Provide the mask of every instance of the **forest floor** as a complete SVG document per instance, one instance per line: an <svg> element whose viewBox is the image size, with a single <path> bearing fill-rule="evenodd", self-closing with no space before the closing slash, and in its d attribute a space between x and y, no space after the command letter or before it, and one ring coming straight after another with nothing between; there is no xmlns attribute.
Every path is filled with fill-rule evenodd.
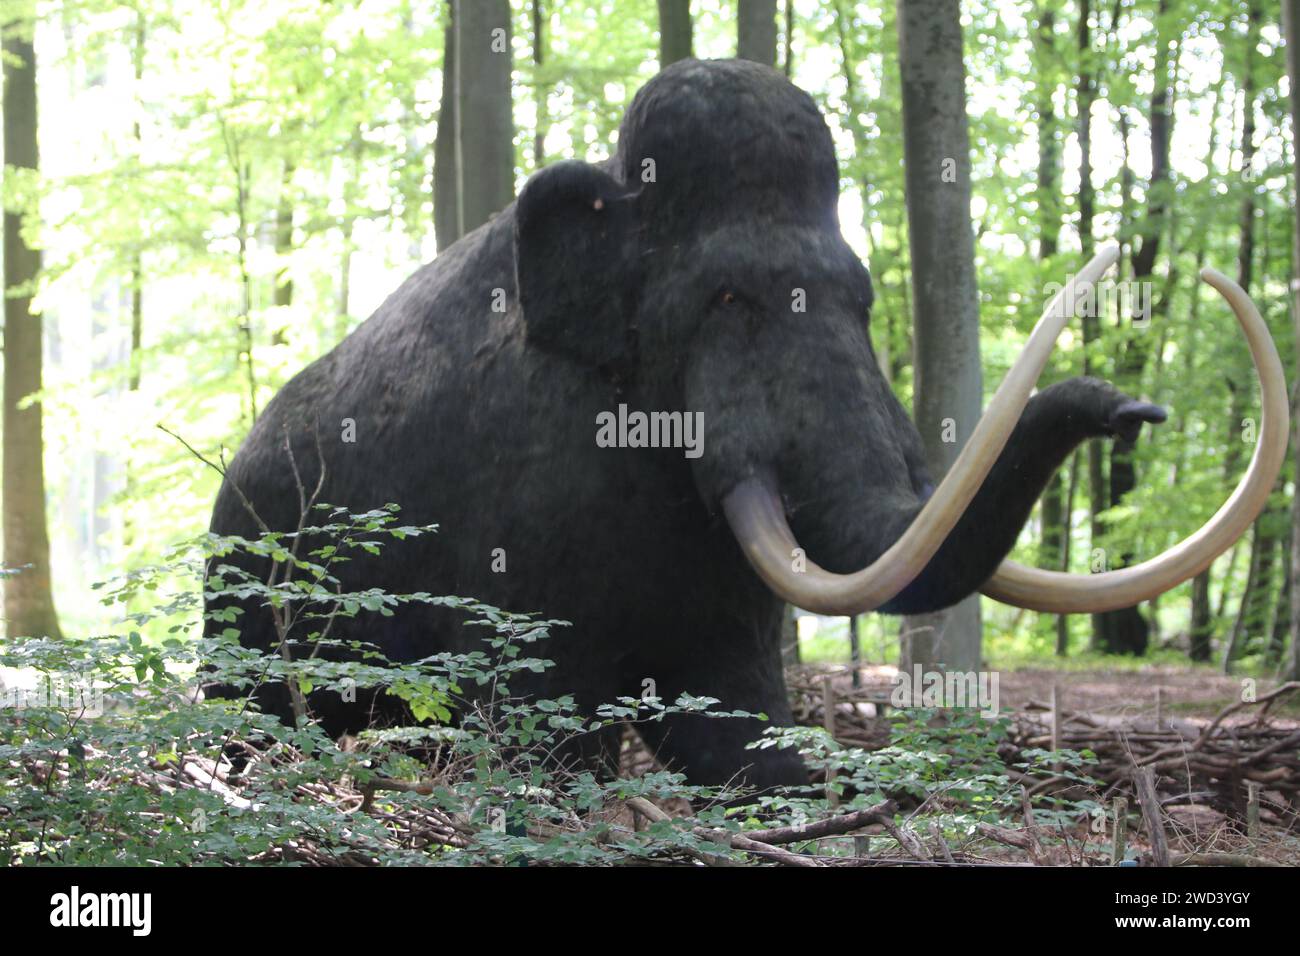
<svg viewBox="0 0 1300 956"><path fill-rule="evenodd" d="M1223 675L1207 669L1154 664L1135 669L1115 670L1104 669L1060 670L1047 667L1024 667L997 670L1000 708L1015 711L1049 708L1054 686L1066 709L1122 717L1153 716L1158 706L1167 714L1190 718L1213 718L1222 708L1242 699L1244 677ZM891 689L898 668L887 665L865 665L860 669L862 686L885 692ZM1276 717L1300 721L1300 694L1280 700L1271 710ZM823 665L808 669L832 674L836 690L852 687L849 667L827 667ZM1262 677L1256 681L1255 694L1262 695L1279 683Z"/></svg>
<svg viewBox="0 0 1300 956"><path fill-rule="evenodd" d="M1035 705L1049 704L1054 684L1068 699L1066 705L1069 709L1120 716L1134 716L1155 711L1158 692L1161 705L1167 712L1181 716L1213 718L1223 707L1241 699L1244 678L1184 668L1153 666L1136 671L1090 671L1064 672L1047 669L1025 669L1002 672L1000 686L1003 707L1019 710ZM1274 714L1300 717L1300 699L1286 698L1273 707ZM1276 685L1276 681L1260 679L1256 691L1262 694Z"/></svg>
<svg viewBox="0 0 1300 956"><path fill-rule="evenodd" d="M1080 785L1077 777L1046 778L1007 771L1037 799L1055 795L1111 808L1116 797L1127 797L1130 813L1146 803L1134 789L1139 766L1151 775L1151 805L1158 800L1171 858L1211 865L1300 865L1300 798L1300 768L1294 746L1300 738L1300 697L1295 683L1283 686L1276 680L1223 675L1208 668L1173 664L1127 662L1127 666L1067 669L1033 666L988 670L984 679L998 678L992 702L1008 722L1007 765L1019 767L1054 738L1053 698L1060 709L1061 748L1089 752L1083 771L1091 781ZM817 663L794 667L787 672L797 723L825 727L828 697L834 700L834 734L841 744L874 750L888 745L892 731L881 713L898 713L893 695L898 671L894 666L863 665L855 689L848 664ZM1077 844L1071 852L1033 859L1058 865L1098 865L1109 851L1098 845L1107 838L1082 817L1071 835ZM1248 836L1250 781L1258 801L1258 836ZM1153 852L1141 824L1130 835L1130 848ZM993 839L1022 839L999 831Z"/></svg>

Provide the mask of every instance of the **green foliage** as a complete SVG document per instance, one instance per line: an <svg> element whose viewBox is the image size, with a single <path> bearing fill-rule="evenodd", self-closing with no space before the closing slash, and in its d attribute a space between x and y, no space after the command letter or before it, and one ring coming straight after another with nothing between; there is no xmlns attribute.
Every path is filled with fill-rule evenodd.
<svg viewBox="0 0 1300 956"><path fill-rule="evenodd" d="M165 624L164 636L146 640L138 630L76 641L16 640L0 649L0 664L58 693L9 690L14 705L0 712L0 855L6 863L193 864L272 857L294 863L285 848L306 840L318 856L357 857L371 863L478 862L525 856L535 862L594 862L696 845L698 836L656 828L654 848L639 840L605 846L606 827L569 836L561 827L572 816L627 797L712 796L712 792L683 786L680 776L658 773L634 781L598 782L591 772L558 774L542 760L555 746L631 719L660 719L667 713L713 713L709 701L684 698L675 705L627 700L591 719L576 712L572 700L515 702L508 696L511 677L550 666L528 652L559 623L508 613L467 599L340 590L333 570L348 554L431 531L429 527L397 526L394 507L358 513L321 505L329 521L301 531L331 540L307 557L296 556L285 535L270 532L250 540L209 535L159 568L133 572L105 588L107 604L139 607L143 593L157 598L150 608L128 613L131 625ZM353 748L326 738L311 719L289 729L258 713L248 700L195 702L196 670L205 665L204 680L252 689L267 683L291 683L304 694L323 687L382 688L404 699L424 726L365 732ZM326 660L314 652L331 644L328 624L340 617L387 613L408 602L460 608L485 633L482 651L393 664L372 648L348 641L353 660ZM286 613L282 644L294 652L268 658L238 646L235 626L216 639L190 640L178 636L199 607L194 590L167 591L182 567L197 575L210 568L208 598L240 596ZM411 755L436 742L444 751L443 772L429 795L383 794L369 815L310 795L329 788L411 778L428 768ZM382 821L416 800L478 834L472 845L456 850L405 847ZM224 766L232 745L254 754L256 770L245 770L239 786L179 787L185 768ZM298 571L300 577L267 583L221 560L238 553L265 557ZM561 825L555 836L542 841L495 831L490 824L499 808L513 830Z"/></svg>
<svg viewBox="0 0 1300 956"><path fill-rule="evenodd" d="M0 715L0 860L7 864L207 865L232 862L410 864L616 864L654 859L748 858L719 845L716 834L774 825L796 825L828 814L824 790L792 787L754 801L738 789L693 786L665 769L615 778L584 761L556 760L607 733L680 714L711 721L754 716L707 697L623 698L582 714L572 698L528 699L511 694L514 679L549 667L540 642L561 639L563 622L510 613L469 599L340 589L338 562L434 530L433 526L400 526L395 505L362 512L321 504L322 522L291 535L269 532L254 538L207 535L155 568L130 572L102 588L105 603L124 615L124 630L75 640L17 639L0 647L0 666L23 686L6 688ZM831 789L846 810L878 806L887 796L936 804L946 833L1016 811L997 746L1006 734L1002 723L916 710L896 719L891 746L876 752L841 747L816 728L774 728L755 747L797 746L815 772L832 772ZM370 646L329 636L334 620L385 614L412 602L455 608L483 635L481 650L394 663ZM251 701L257 687L282 683L306 696L316 689L381 689L408 702L417 724L367 730L354 739L330 740L305 711L292 728L260 713ZM280 645L266 656L238 645L238 616L218 605L207 612L228 627L218 638L193 639L200 614L199 594L184 581L207 570L209 599L242 597L276 615ZM616 811L634 800L691 801L695 812L632 829ZM243 699L196 700L201 667L202 680L241 688ZM230 563L239 556L268 558L280 573L261 579ZM295 539L327 542L300 556ZM820 853L848 853L843 843Z"/></svg>
<svg viewBox="0 0 1300 956"><path fill-rule="evenodd" d="M336 343L421 261L433 255L433 149L443 85L443 4L405 1L83 0L35 4L6 2L10 16L36 17L42 170L5 172L2 197L45 258L37 293L48 341L44 403L57 596L69 632L93 635L65 643L7 638L0 665L44 688L20 708L0 709L0 853L7 862L217 863L247 859L275 862L608 862L726 852L698 832L810 820L829 812L821 790L775 795L739 810L737 793L690 788L666 771L612 781L587 771L556 772L541 756L616 727L680 713L728 720L727 701L622 699L581 715L570 700L516 700L510 683L549 666L540 641L563 640L563 622L510 613L466 598L341 589L338 567L436 528L401 526L393 506L359 513L323 505L300 532L246 538L201 536L218 482L156 423L223 457L286 378ZM1094 550L1148 557L1194 530L1216 509L1251 451L1241 420L1256 414L1245 350L1223 306L1193 281L1200 265L1241 271L1243 200L1253 200L1252 291L1290 369L1296 352L1290 316L1292 153L1275 6L1252 44L1242 1L1093 4L1088 48L1077 49L1078 5L979 1L963 6L985 386L989 394L1018 354L1054 283L1080 265L1077 74L1087 68L1096 83L1091 127L1096 239L1120 238L1131 253L1143 225L1154 69L1160 49L1169 50L1175 101L1170 182L1153 187L1165 204L1149 328L1131 330L1127 314L1105 313L1087 350L1078 327L1063 335L1048 377L1092 371L1174 410L1136 454L1139 485L1118 507L1090 516L1091 478L1080 468L1072 518L1071 570L1088 571ZM796 0L793 77L825 110L841 162L843 232L874 274L873 342L896 394L910 404L912 327L895 3ZM546 160L607 157L626 105L656 69L655 5L644 0L547 0L541 66L535 66L530 0L513 0L518 183L534 169L533 138L544 135ZM1000 723L914 711L898 719L889 748L872 752L840 747L815 728L774 729L758 746L798 746L848 807L873 806L888 795L927 809L952 839L1020 812L1016 773L1083 775L1080 755L1037 755L1038 767L1007 767L999 757ZM421 725L369 731L347 747L324 738L308 718L287 729L244 704L193 700L199 669L245 690L278 681L300 695L342 685L377 688L404 701ZM481 650L398 663L333 633L335 621L385 615L411 603L454 609L483 636ZM211 594L262 600L276 619L280 653L266 659L238 648L239 614L219 610L223 640L194 641L206 563ZM1052 652L1051 621L990 609L987 649L1001 661L1027 661ZM735 47L728 0L695 0L697 54L726 57ZM1247 575L1246 542L1213 567L1217 635L1229 626ZM634 829L606 813L635 797L692 799L694 814ZM1037 178L1044 97L1052 105L1062 194L1050 203ZM1246 666L1271 669L1267 612L1255 610L1243 640ZM1166 638L1188 631L1186 586L1163 598L1152 616ZM195 785L233 747L255 768L228 785ZM893 658L893 623L868 621L863 645ZM276 562L273 584L242 571L240 554ZM1256 118L1254 166L1243 169L1243 108ZM840 656L847 642L829 628L809 656ZM1060 219L1056 255L1038 255L1039 229ZM1091 812L1086 802L1035 811L1056 822ZM1277 612L1283 562L1277 561L1261 605ZM1041 528L1034 519L1015 556L1033 561ZM104 703L100 714L58 694L79 687ZM1295 483L1288 460L1276 501L1283 516ZM366 786L434 780L429 793ZM1150 356L1136 373L1123 360L1135 343ZM1183 652L1163 649L1148 660L1175 662ZM1268 536L1285 532L1275 517L1259 524ZM307 535L330 542L300 554ZM1053 29L1035 34L1050 7Z"/></svg>
<svg viewBox="0 0 1300 956"><path fill-rule="evenodd" d="M434 255L432 188L443 78L444 4L404 0L251 2L247 0L73 0L35 5L43 168L3 177L6 208L28 212L24 226L45 257L38 293L49 343L43 399L57 603L70 630L101 630L108 621L86 594L96 578L153 564L167 544L204 528L217 481L154 425L160 422L215 457L236 446L280 384L354 328L419 262ZM1091 515L1092 478L1080 467L1071 518L1071 571L1088 571L1093 551L1145 559L1190 533L1214 512L1249 456L1240 421L1257 413L1245 349L1225 308L1194 281L1199 266L1241 269L1243 199L1254 201L1253 293L1290 368L1295 352L1290 316L1292 150L1277 7L1265 9L1257 42L1251 43L1242 0L1172 0L1092 5L1088 45L1077 48L1078 6L980 1L963 6L985 396L1013 362L1047 298L1046 289L1081 265L1078 73L1089 70L1097 94L1091 115L1095 237L1138 246L1148 194L1152 77L1159 49L1169 50L1174 100L1170 182L1154 187L1170 209L1160 224L1150 327L1131 331L1127 315L1107 311L1085 356L1095 374L1173 409L1172 420L1138 444L1138 488L1115 509ZM882 366L905 405L913 399L911 269L902 162L903 129L894 2L796 0L792 79L811 93L827 115L841 163L843 232L871 268L877 294L871 333ZM543 64L535 66L530 0L513 0L516 182L534 171L533 141L543 135L546 161L604 158L614 150L618 122L635 92L656 70L655 5L644 0L556 0L544 3ZM723 57L734 52L733 3L696 0L696 52ZM1225 556L1213 567L1216 636L1227 630L1246 582L1248 561ZM1051 103L1061 187L1051 203L1037 180L1043 102ZM1012 630L1022 649L1051 646L1051 621L991 612L994 634ZM1187 633L1191 589L1186 585L1164 598L1155 616L1164 639ZM1046 377L1057 379L1084 371L1084 340L1077 326L1064 335ZM1249 80L1254 89L1255 158L1242 169L1243 98ZM1268 621L1256 614L1246 636L1245 654L1264 663ZM1035 516L1014 557L1034 561L1042 531ZM1036 237L1052 221L1059 225L1059 251L1041 257ZM1276 608L1282 561L1261 588L1265 608ZM1149 359L1133 372L1122 358L1130 343L1141 343ZM1277 497L1284 508L1295 487L1289 459ZM1054 26L1041 38L1035 30L1050 11Z"/></svg>

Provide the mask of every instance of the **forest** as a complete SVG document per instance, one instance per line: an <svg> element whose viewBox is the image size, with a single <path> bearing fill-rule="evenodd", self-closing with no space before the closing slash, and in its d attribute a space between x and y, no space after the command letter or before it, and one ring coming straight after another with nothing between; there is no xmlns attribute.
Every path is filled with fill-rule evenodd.
<svg viewBox="0 0 1300 956"><path fill-rule="evenodd" d="M335 550L371 556L432 534L442 515L405 514L386 500L331 500L315 530L337 542L308 559L283 535L209 527L227 466L284 384L359 328L410 275L507 210L533 177L568 161L605 162L638 90L679 60L734 58L768 65L811 96L828 127L838 168L838 229L871 278L870 338L879 373L920 430L932 472L946 471L1027 342L1047 301L1111 242L1119 260L1092 308L1064 327L1038 389L1090 375L1168 411L1162 425L1078 444L1051 477L1010 552L1022 564L1084 576L1132 566L1168 549L1211 520L1247 470L1263 426L1253 361L1227 306L1198 276L1207 266L1228 275L1257 305L1293 386L1300 377L1300 217L1296 202L1300 3L1250 0L101 0L4 0L3 590L0 694L75 672L106 694L89 750L65 699L0 712L0 862L480 863L745 862L768 865L1004 862L1277 865L1300 857L1300 568L1294 447L1251 526L1206 569L1150 601L1095 613L1040 613L973 597L935 613L833 615L786 609L781 640L793 721L762 744L797 748L813 774L812 793L776 797L746 818L718 781L684 782L625 740L613 782L574 773L545 801L510 790L543 764L510 756L584 716L562 697L529 711L472 710L459 696L484 661L371 663L283 659L294 758L262 747L259 709L176 710L198 668L212 663L203 569L241 550L329 581ZM308 592L346 617L444 601L482 620L504 673L523 683L562 610L428 595ZM367 770L305 717L307 695L341 673L399 696L425 727L366 731ZM993 734L968 710L937 723L896 704L915 666L1000 676L1002 715ZM271 608L278 634L313 624L276 586L247 578L240 585ZM127 776L175 825L136 815L123 791L87 783ZM635 696L598 712L611 728L644 719ZM962 188L944 192L919 157L942 155ZM653 720L708 708L685 693ZM464 748L430 777L429 752ZM57 814L40 806L57 785L68 798ZM255 803L279 819L278 829L250 820ZM926 115L927 95L965 108ZM124 738L144 742L129 760L114 749ZM338 758L325 772L312 765L323 746ZM368 820L338 837L342 815Z"/></svg>

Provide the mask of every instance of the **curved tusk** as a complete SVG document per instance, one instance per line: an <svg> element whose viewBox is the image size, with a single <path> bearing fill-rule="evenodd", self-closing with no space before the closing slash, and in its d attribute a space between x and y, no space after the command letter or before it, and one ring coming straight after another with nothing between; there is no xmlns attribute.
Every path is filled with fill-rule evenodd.
<svg viewBox="0 0 1300 956"><path fill-rule="evenodd" d="M1204 571L1245 532L1266 504L1284 461L1288 441L1289 401L1283 367L1264 320L1244 290L1225 275L1209 268L1201 270L1201 278L1222 294L1231 307L1247 339L1261 386L1261 427L1256 447L1246 473L1231 496L1199 530L1159 556L1132 567L1089 575L1031 568L1006 560L981 591L990 597L1015 606L1050 613L1100 612L1131 606L1160 594Z"/></svg>
<svg viewBox="0 0 1300 956"><path fill-rule="evenodd" d="M1065 305L1079 301L1079 287L1093 284L1119 259L1119 246L1113 242L1104 244L1095 255L1050 301L1015 364L1008 372L953 466L904 534L870 566L850 574L833 574L805 558L795 561L797 545L775 492L754 476L736 485L722 500L723 511L734 534L751 564L772 590L796 606L818 613L845 615L865 612L883 605L914 580L932 558L973 499L1016 426L1059 335L1072 315Z"/></svg>

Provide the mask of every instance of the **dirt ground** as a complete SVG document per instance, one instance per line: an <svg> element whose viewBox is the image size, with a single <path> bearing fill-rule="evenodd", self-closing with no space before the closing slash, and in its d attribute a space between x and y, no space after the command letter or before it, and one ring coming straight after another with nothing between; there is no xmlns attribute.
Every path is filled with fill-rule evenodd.
<svg viewBox="0 0 1300 956"><path fill-rule="evenodd" d="M1242 699L1245 678L1170 666L1154 665L1135 671L1024 669L998 671L1000 705L1003 710L1049 708L1054 685L1064 710L1103 714L1118 717L1156 716L1157 708L1169 716L1210 719L1226 706ZM891 666L863 666L862 686L883 692L891 690L897 670ZM1273 711L1276 717L1300 718L1300 700L1291 698ZM834 668L836 685L848 691L851 679L847 668ZM1254 684L1255 697L1260 697L1279 684L1275 681L1260 679ZM1248 712L1242 718L1254 718Z"/></svg>
<svg viewBox="0 0 1300 956"><path fill-rule="evenodd" d="M1185 716L1212 716L1229 703L1241 699L1243 684L1241 678L1165 667L1154 667L1136 672L1112 672L1098 671L1064 672L1042 669L1003 672L1000 679L1002 707L1017 709L1050 702L1053 685L1057 686L1063 708L1121 716L1135 716L1155 712L1157 705ZM1276 684L1270 681L1258 683L1256 694L1262 694Z"/></svg>
<svg viewBox="0 0 1300 956"><path fill-rule="evenodd" d="M1135 753L1147 760L1159 747L1195 741L1230 704L1238 707L1217 724L1220 743L1210 745L1194 759L1160 763L1153 781L1167 824L1168 843L1173 853L1200 855L1203 865L1299 865L1300 858L1294 784L1294 732L1300 725L1300 693L1285 693L1270 705L1240 706L1245 700L1262 700L1280 682L1222 675L1206 669L1154 664L1135 669L1057 670L1031 667L990 671L998 676L997 705L1019 731L1021 745L1048 746L1024 735L1024 726L1048 732L1054 687L1068 733L1095 728L1095 742L1087 746L1101 756L1088 772L1114 784L1117 761L1128 764ZM870 749L887 743L887 725L878 719L879 703L887 703L898 672L893 666L863 666L860 687L854 691L848 665L810 664L788 670L797 722L820 727L825 722L825 676L830 673L836 697L836 732L841 741ZM1249 836L1244 779L1217 772L1215 760L1243 758L1242 741L1277 731L1284 737L1269 750L1284 745L1291 758L1249 768L1250 778L1265 785L1259 793L1259 836ZM1135 820L1129 846L1148 850ZM1126 735L1120 745L1129 755L1119 754L1111 734L1120 726ZM1136 796L1126 784L1119 790L1137 807ZM1095 837L1081 828L1075 835L1085 843ZM1078 860L1056 860L1058 864L1080 865ZM1078 750L1077 738L1068 746Z"/></svg>

